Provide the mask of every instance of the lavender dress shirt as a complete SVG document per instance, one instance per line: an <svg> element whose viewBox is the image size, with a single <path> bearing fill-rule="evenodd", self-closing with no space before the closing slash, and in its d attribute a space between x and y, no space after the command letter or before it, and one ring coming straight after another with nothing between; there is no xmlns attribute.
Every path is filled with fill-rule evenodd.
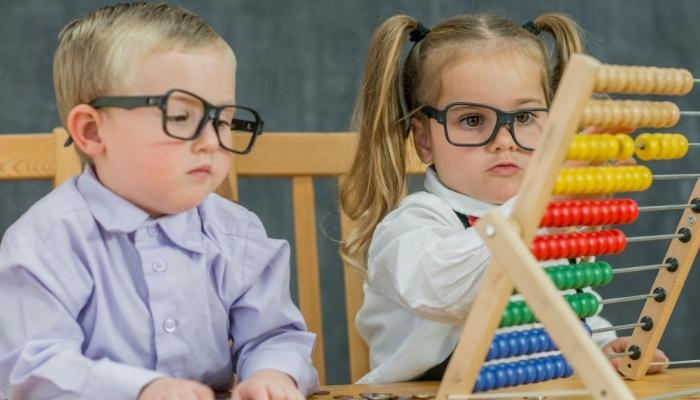
<svg viewBox="0 0 700 400"><path fill-rule="evenodd" d="M196 209L152 220L146 213L101 185L89 167L80 176L69 180L38 202L7 230L0 245L0 397L42 399L135 399L143 386L155 378L164 376L194 379L218 389L227 389L235 371L241 380L262 369L276 369L293 377L302 392L309 393L319 384L310 359L315 335L307 332L301 315L289 295L289 243L268 238L259 219L247 210L212 193Z"/></svg>

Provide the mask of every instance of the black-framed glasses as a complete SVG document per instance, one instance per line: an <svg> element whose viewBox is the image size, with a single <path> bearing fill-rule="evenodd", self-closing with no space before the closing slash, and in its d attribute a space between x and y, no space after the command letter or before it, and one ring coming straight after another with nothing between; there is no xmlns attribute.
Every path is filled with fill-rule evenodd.
<svg viewBox="0 0 700 400"><path fill-rule="evenodd" d="M257 111L251 108L237 105L214 106L195 94L179 89L173 89L160 96L107 96L95 98L88 104L95 108L114 107L128 109L143 107L157 107L161 110L163 131L171 137L183 140L193 140L200 136L208 122L212 121L220 146L228 151L239 154L246 154L250 152L258 135L262 133L264 123ZM73 140L69 138L65 145L69 145Z"/></svg>
<svg viewBox="0 0 700 400"><path fill-rule="evenodd" d="M443 125L445 134L448 142L453 145L463 147L479 147L491 143L496 137L501 126L506 125L515 143L524 150L533 151L548 116L548 108L527 108L508 111L504 111L484 104L460 102L456 102L447 105L444 109L439 110L431 106L422 106L421 111L427 116L436 120Z"/></svg>

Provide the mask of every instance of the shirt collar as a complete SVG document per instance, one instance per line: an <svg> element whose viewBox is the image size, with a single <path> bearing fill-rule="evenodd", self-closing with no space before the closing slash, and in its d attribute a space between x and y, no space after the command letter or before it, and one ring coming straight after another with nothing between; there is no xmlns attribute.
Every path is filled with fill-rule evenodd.
<svg viewBox="0 0 700 400"><path fill-rule="evenodd" d="M202 252L203 244L202 224L198 209L194 208L181 213L164 216L153 220L147 213L127 200L119 196L100 183L91 167L86 165L81 176L77 179L77 189L85 200L88 208L95 219L105 230L114 232L131 233L139 229L158 225L172 242L181 247L194 252Z"/></svg>
<svg viewBox="0 0 700 400"><path fill-rule="evenodd" d="M497 206L497 205L477 200L458 192L453 191L442 184L432 166L426 169L424 185L424 190L437 196L443 200L454 210L466 215L481 217L487 211Z"/></svg>

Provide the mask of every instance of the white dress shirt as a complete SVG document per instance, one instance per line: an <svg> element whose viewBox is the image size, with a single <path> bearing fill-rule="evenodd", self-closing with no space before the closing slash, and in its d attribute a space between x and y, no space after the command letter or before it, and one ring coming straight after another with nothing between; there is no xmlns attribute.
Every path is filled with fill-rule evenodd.
<svg viewBox="0 0 700 400"><path fill-rule="evenodd" d="M356 318L357 330L369 346L371 371L357 383L369 384L405 381L418 377L447 358L455 349L465 319L478 293L491 254L474 229L465 229L455 212L480 217L488 210L497 208L506 216L510 215L515 199L498 206L480 201L450 190L442 184L434 171L430 167L426 173L423 191L409 195L377 225L368 253L368 278L364 285L364 303ZM605 319L596 316L586 319L593 329L611 325ZM614 332L593 335L600 347L616 337ZM556 260L545 265L567 264L567 260Z"/></svg>

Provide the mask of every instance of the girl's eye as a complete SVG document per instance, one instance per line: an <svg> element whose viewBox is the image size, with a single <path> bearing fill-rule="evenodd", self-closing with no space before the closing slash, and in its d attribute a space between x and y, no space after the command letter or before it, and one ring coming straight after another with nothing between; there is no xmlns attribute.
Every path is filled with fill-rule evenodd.
<svg viewBox="0 0 700 400"><path fill-rule="evenodd" d="M526 123L530 121L533 116L532 113L528 112L522 112L515 115L516 122L521 123Z"/></svg>

